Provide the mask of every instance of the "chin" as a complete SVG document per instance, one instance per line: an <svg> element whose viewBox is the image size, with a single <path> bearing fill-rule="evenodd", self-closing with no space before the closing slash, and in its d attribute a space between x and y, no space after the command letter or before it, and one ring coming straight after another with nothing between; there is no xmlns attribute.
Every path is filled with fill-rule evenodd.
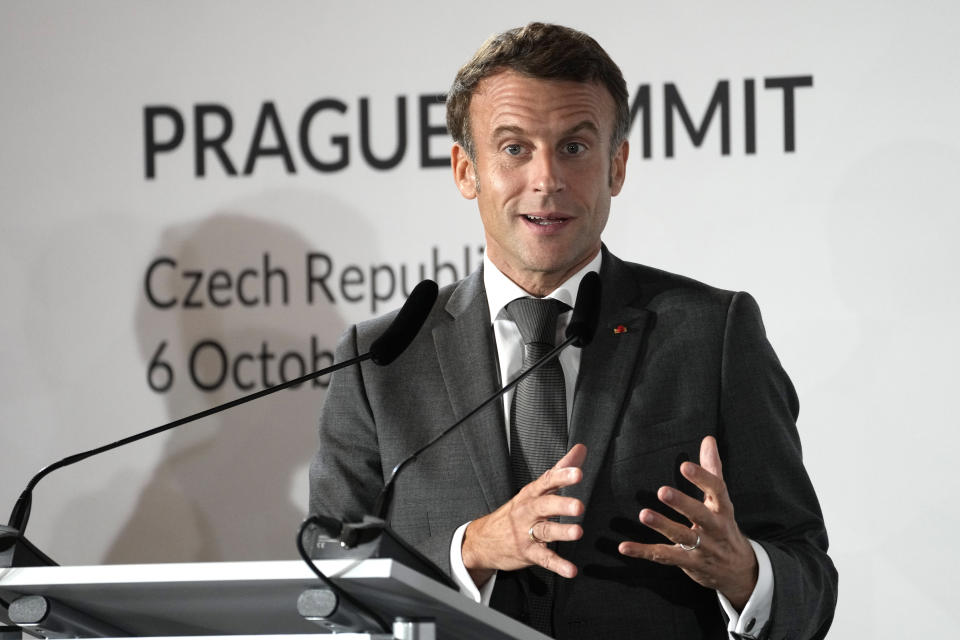
<svg viewBox="0 0 960 640"><path fill-rule="evenodd" d="M547 276L552 275L563 274L571 268L572 264L566 261L535 261L527 263L527 271Z"/></svg>
<svg viewBox="0 0 960 640"><path fill-rule="evenodd" d="M567 247L560 248L555 246L542 250L529 253L527 263L532 270L547 273L561 273L570 269L585 258L588 252L582 249Z"/></svg>

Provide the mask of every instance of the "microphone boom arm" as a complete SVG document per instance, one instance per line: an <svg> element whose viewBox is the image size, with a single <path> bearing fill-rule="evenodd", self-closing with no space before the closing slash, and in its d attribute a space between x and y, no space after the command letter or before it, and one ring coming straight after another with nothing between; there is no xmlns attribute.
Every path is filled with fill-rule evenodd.
<svg viewBox="0 0 960 640"><path fill-rule="evenodd" d="M23 536L30 513L32 501L32 491L41 480L50 473L58 469L83 460L87 458L166 431L195 420L203 418L282 390L292 387L369 359L375 354L369 352L331 366L261 390L170 422L105 445L66 457L43 468L33 476L15 504L9 520L9 526L19 531Z"/></svg>
<svg viewBox="0 0 960 640"><path fill-rule="evenodd" d="M406 465L416 459L420 454L453 430L465 422L521 382L527 376L559 355L562 350L579 339L581 335L575 334L569 336L556 346L541 359L519 374L515 378L453 424L442 431L394 467L387 481L378 496L374 507L374 511L380 519L386 521L386 512L389 506L395 478Z"/></svg>

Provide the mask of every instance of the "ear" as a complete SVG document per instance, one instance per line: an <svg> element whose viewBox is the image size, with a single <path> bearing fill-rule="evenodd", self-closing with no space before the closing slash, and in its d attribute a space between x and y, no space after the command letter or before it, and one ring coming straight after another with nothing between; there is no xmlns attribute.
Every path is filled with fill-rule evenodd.
<svg viewBox="0 0 960 640"><path fill-rule="evenodd" d="M618 195L621 190L625 180L625 172L626 164L629 153L629 142L625 140L621 142L619 148L612 158L611 163L610 177L611 193L612 197Z"/></svg>
<svg viewBox="0 0 960 640"><path fill-rule="evenodd" d="M459 143L454 145L451 151L451 164L455 183L464 198L473 199L477 197L477 184L475 167L466 150Z"/></svg>

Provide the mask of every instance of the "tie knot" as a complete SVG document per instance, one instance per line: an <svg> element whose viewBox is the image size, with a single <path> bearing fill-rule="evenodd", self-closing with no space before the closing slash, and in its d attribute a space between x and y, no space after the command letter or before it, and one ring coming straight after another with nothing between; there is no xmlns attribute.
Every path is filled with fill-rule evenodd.
<svg viewBox="0 0 960 640"><path fill-rule="evenodd" d="M516 323L520 331L524 344L542 343L554 346L556 335L557 318L560 314L569 309L568 305L552 298L518 298L507 305L506 310Z"/></svg>

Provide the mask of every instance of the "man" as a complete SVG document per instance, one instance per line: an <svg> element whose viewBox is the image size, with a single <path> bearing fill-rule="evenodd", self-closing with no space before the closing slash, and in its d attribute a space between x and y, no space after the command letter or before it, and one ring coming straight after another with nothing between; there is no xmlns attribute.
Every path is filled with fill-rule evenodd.
<svg viewBox="0 0 960 640"><path fill-rule="evenodd" d="M615 258L600 243L612 199L623 186L628 155L629 115L626 86L619 69L590 36L564 27L536 23L492 37L458 73L447 101L454 180L463 197L476 199L485 231L486 253L483 269L444 290L414 344L391 366L346 369L333 378L321 418L321 446L311 470L311 511L358 518L368 511L393 466L519 373L530 350L564 331L579 283L588 271L599 271L603 291L598 332L588 348L564 350L559 367L514 392L437 443L399 477L391 518L392 528L454 576L464 591L558 638L722 638L731 637L820 638L827 633L835 605L837 580L818 503L802 464L795 422L797 407L795 392L766 340L756 304L749 298ZM350 329L338 348L338 360L365 351L390 320L389 316Z"/></svg>

